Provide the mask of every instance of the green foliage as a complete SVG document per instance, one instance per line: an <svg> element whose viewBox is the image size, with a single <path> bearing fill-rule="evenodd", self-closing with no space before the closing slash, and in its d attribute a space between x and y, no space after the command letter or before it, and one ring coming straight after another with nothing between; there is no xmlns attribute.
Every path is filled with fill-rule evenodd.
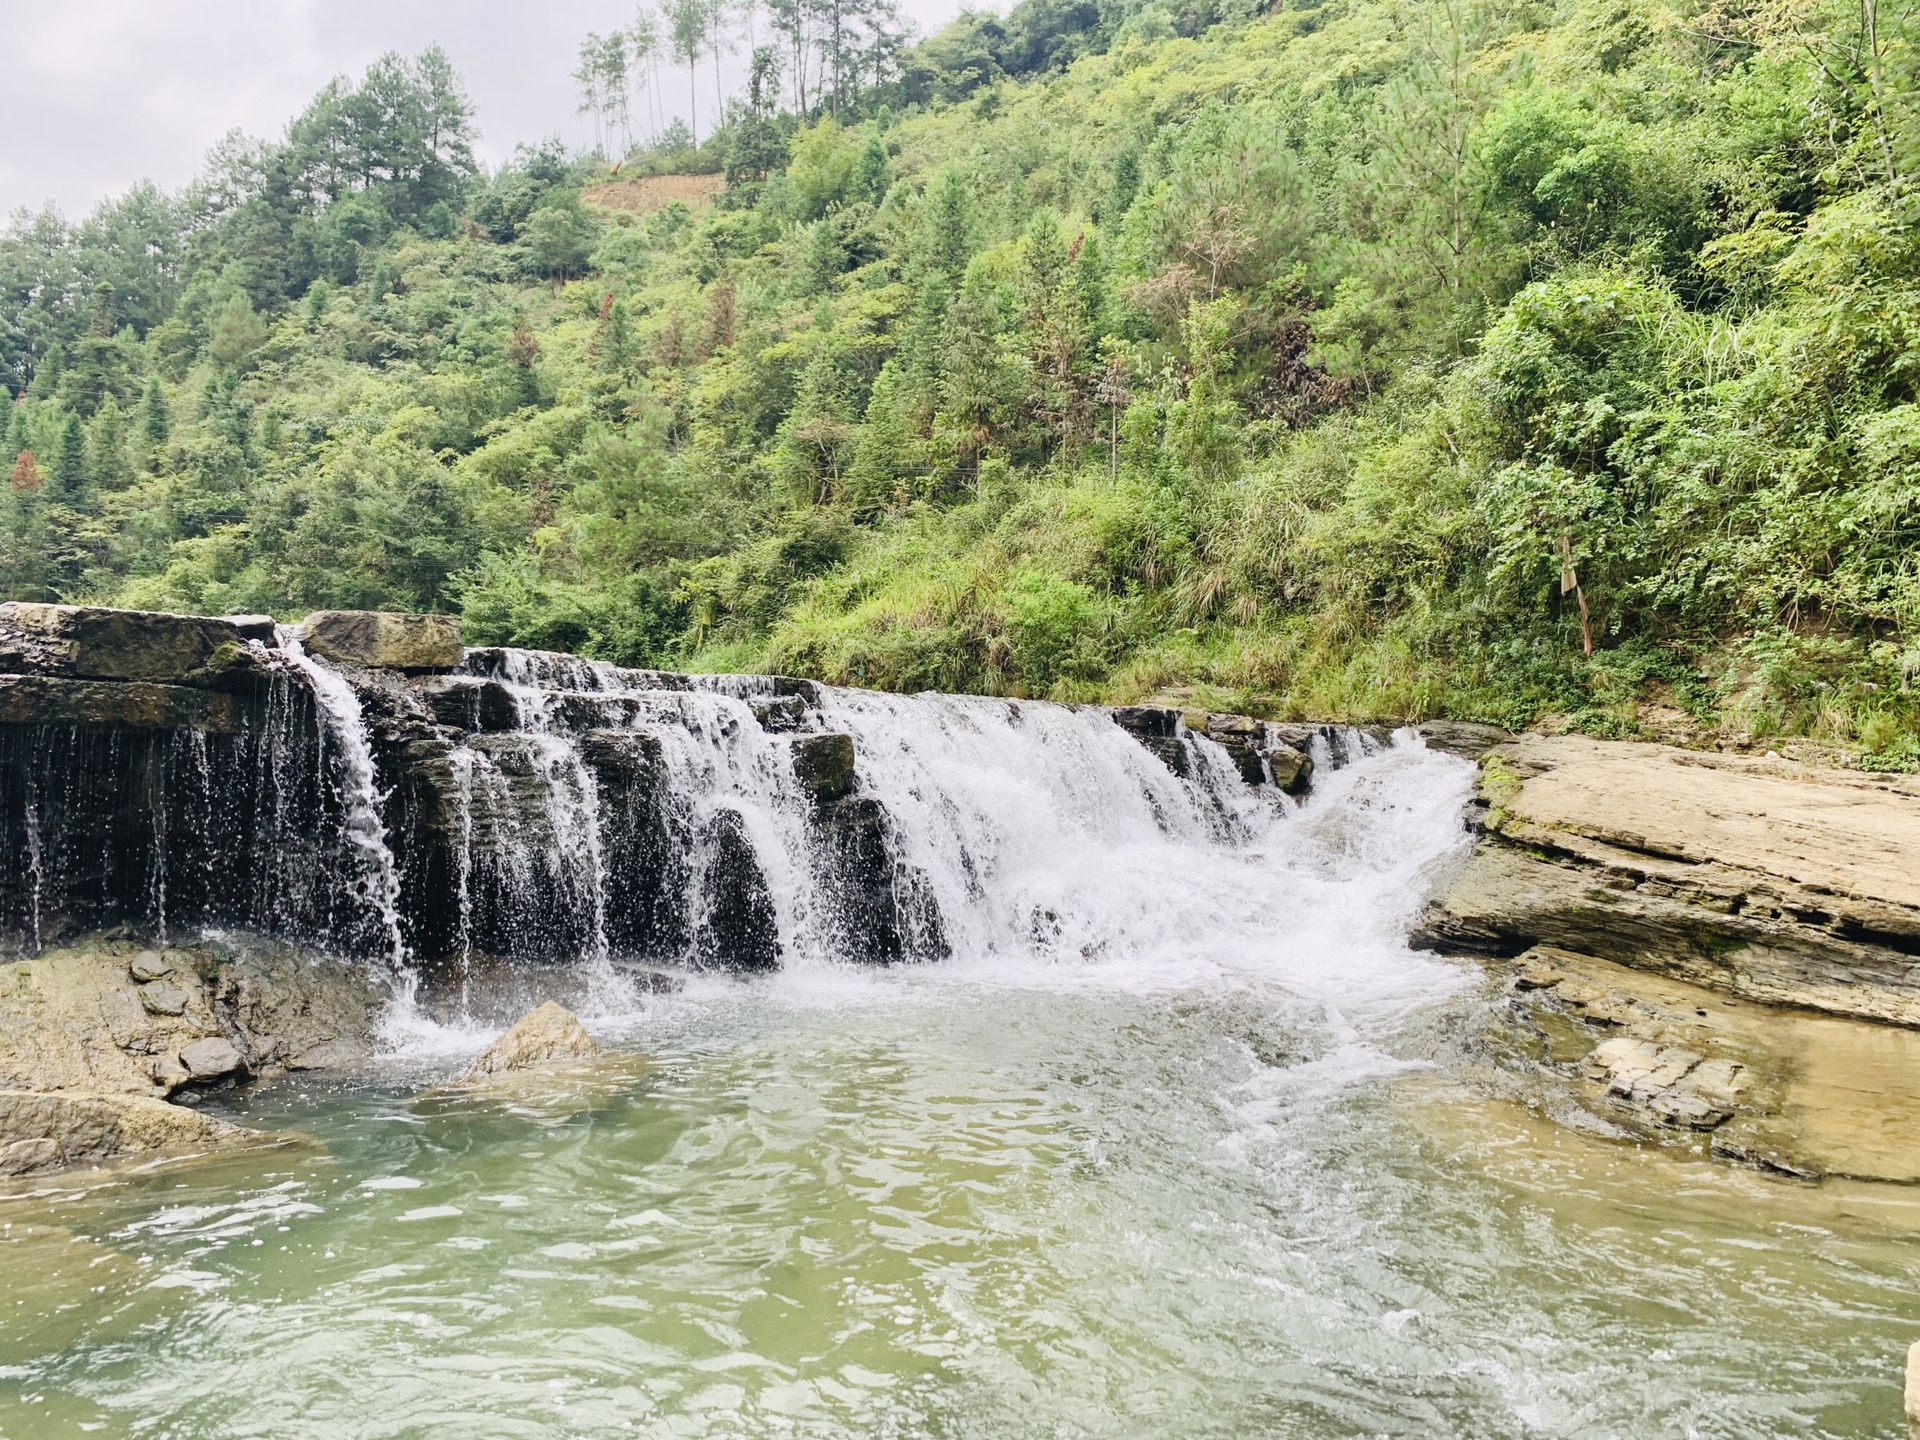
<svg viewBox="0 0 1920 1440"><path fill-rule="evenodd" d="M727 170L721 201L626 214L588 204L603 164L541 146L481 177L457 80L436 52L328 86L277 144L227 144L181 198L141 187L74 226L52 212L18 215L0 240L0 362L11 485L0 497L0 583L9 595L295 615L318 605L461 610L473 640L573 649L635 663L787 669L854 684L1234 706L1279 715L1548 721L1602 734L1802 738L1866 764L1920 766L1920 236L1907 174L1920 147L1904 16L1868 36L1855 9L1541 11L1439 0L1278 8L1024 0L1003 18L975 11L903 51L882 4L819 12L787 0L750 67L749 93L701 143L678 121L627 153L625 176ZM695 87L727 12L689 0L667 26L590 41L581 71L604 143L633 140L632 68L657 45Z"/></svg>

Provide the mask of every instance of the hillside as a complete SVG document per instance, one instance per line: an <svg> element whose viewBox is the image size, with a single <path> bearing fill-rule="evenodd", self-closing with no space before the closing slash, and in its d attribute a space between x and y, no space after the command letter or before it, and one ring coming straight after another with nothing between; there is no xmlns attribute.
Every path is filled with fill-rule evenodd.
<svg viewBox="0 0 1920 1440"><path fill-rule="evenodd" d="M781 671L858 685L1126 701L1157 695L1268 715L1542 720L1602 735L1805 744L1874 767L1920 766L1920 254L1907 175L1920 158L1905 21L1843 5L1332 3L1244 15L1026 3L1002 21L972 15L798 114L758 82L696 150L683 127L628 155L611 183L632 207L580 202L607 163L536 148L488 175L470 157L471 110L437 51L329 87L277 143L223 146L189 192L133 191L79 224L23 212L0 241L0 377L16 395L4 435L12 482L0 497L0 588L7 595L219 613L373 607L460 611L471 642L562 648L629 663ZM655 209L647 176L724 173L671 201Z"/></svg>

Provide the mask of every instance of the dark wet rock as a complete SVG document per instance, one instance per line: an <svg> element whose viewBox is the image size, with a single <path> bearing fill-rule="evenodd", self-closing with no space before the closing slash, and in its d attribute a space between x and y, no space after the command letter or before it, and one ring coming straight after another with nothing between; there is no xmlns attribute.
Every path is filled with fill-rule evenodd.
<svg viewBox="0 0 1920 1440"><path fill-rule="evenodd" d="M230 621L152 612L24 602L0 603L0 672L91 680L154 682L180 686L219 688L252 676L255 662L240 629Z"/></svg>
<svg viewBox="0 0 1920 1440"><path fill-rule="evenodd" d="M1264 757L1272 783L1287 794L1296 795L1303 793L1309 788L1314 767L1311 757L1306 753L1286 745L1278 745L1266 751Z"/></svg>
<svg viewBox="0 0 1920 1440"><path fill-rule="evenodd" d="M464 676L432 675L422 680L418 693L437 722L454 729L467 732L507 732L517 729L522 723L518 704L512 692L499 681Z"/></svg>
<svg viewBox="0 0 1920 1440"><path fill-rule="evenodd" d="M767 883L741 814L729 807L716 811L701 828L699 842L704 862L700 882L700 906L693 946L694 962L705 968L739 971L764 971L778 968L781 956L777 917Z"/></svg>
<svg viewBox="0 0 1920 1440"><path fill-rule="evenodd" d="M1414 728L1429 748L1469 759L1478 759L1489 750L1514 739L1510 732L1495 726L1471 722L1444 720L1422 722Z"/></svg>
<svg viewBox="0 0 1920 1440"><path fill-rule="evenodd" d="M139 682L110 682L32 675L0 674L0 726L61 725L160 732L182 730L231 734L239 726L239 707L233 694L175 685Z"/></svg>
<svg viewBox="0 0 1920 1440"><path fill-rule="evenodd" d="M1108 711L1115 723L1139 739L1172 739L1178 735L1182 716L1178 710L1154 707L1129 706L1112 708Z"/></svg>
<svg viewBox="0 0 1920 1440"><path fill-rule="evenodd" d="M1125 730L1178 777L1185 778L1191 773L1190 759L1180 737L1181 725L1180 712L1166 708L1134 706L1113 708L1108 712L1115 723Z"/></svg>
<svg viewBox="0 0 1920 1440"><path fill-rule="evenodd" d="M793 741L793 764L795 776L804 792L817 804L830 803L850 794L856 781L856 759L854 743L850 735L834 733L801 737Z"/></svg>
<svg viewBox="0 0 1920 1440"><path fill-rule="evenodd" d="M820 867L838 947L852 959L889 965L900 961L944 958L948 952L944 923L927 877L900 859L889 813L876 798L854 795L822 808L816 825Z"/></svg>
<svg viewBox="0 0 1920 1440"><path fill-rule="evenodd" d="M365 611L321 611L308 615L298 627L302 642L308 653L334 662L366 667L412 671L450 670L461 663L464 653L460 638L460 623L458 617Z"/></svg>
<svg viewBox="0 0 1920 1440"><path fill-rule="evenodd" d="M659 734L641 731L591 731L580 739L581 753L595 780L602 818L601 847L606 874L619 878L619 891L606 907L607 940L617 955L675 961L685 953L692 939L693 839L690 822L673 793Z"/></svg>

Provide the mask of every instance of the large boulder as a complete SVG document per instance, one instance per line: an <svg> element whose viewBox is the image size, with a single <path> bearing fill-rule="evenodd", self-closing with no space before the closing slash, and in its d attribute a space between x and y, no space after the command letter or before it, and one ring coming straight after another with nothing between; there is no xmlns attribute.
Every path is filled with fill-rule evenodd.
<svg viewBox="0 0 1920 1440"><path fill-rule="evenodd" d="M378 1002L373 985L361 967L302 952L264 946L240 952L218 945L149 948L129 939L102 939L0 966L0 1087L10 1091L161 1100L182 1088L286 1069L339 1065L370 1053ZM46 1137L10 1130L0 1117L0 1146ZM152 1127L128 1129L128 1146Z"/></svg>
<svg viewBox="0 0 1920 1440"><path fill-rule="evenodd" d="M242 629L232 621L165 613L25 602L0 603L0 672L91 680L159 682L174 685L219 687L252 676L256 665Z"/></svg>
<svg viewBox="0 0 1920 1440"><path fill-rule="evenodd" d="M461 1078L463 1082L473 1082L504 1073L525 1070L554 1063L589 1058L601 1050L571 1011L550 1000L530 1012L501 1036L466 1069Z"/></svg>
<svg viewBox="0 0 1920 1440"><path fill-rule="evenodd" d="M1415 943L1462 953L1515 955L1537 944L1555 946L1756 1000L1920 1026L1920 780L1817 769L1775 761L1573 737L1531 736L1488 751L1481 770L1481 842L1426 908Z"/></svg>
<svg viewBox="0 0 1920 1440"><path fill-rule="evenodd" d="M365 667L418 671L449 670L459 665L463 657L459 619L452 616L363 611L319 611L305 617L297 632L306 651L323 659Z"/></svg>
<svg viewBox="0 0 1920 1440"><path fill-rule="evenodd" d="M782 953L776 913L767 882L742 815L733 808L722 808L709 817L699 833L699 849L703 859L700 887L700 906L694 934L694 959L703 968L739 971L766 971L778 968Z"/></svg>

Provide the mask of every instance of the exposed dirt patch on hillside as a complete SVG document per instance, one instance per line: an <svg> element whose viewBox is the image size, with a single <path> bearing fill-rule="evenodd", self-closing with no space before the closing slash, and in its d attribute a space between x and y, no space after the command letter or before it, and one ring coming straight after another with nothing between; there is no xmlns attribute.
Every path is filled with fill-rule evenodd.
<svg viewBox="0 0 1920 1440"><path fill-rule="evenodd" d="M582 189L581 202L601 209L641 214L660 210L677 201L695 210L709 204L725 187L724 175L716 174L690 174L617 179Z"/></svg>

